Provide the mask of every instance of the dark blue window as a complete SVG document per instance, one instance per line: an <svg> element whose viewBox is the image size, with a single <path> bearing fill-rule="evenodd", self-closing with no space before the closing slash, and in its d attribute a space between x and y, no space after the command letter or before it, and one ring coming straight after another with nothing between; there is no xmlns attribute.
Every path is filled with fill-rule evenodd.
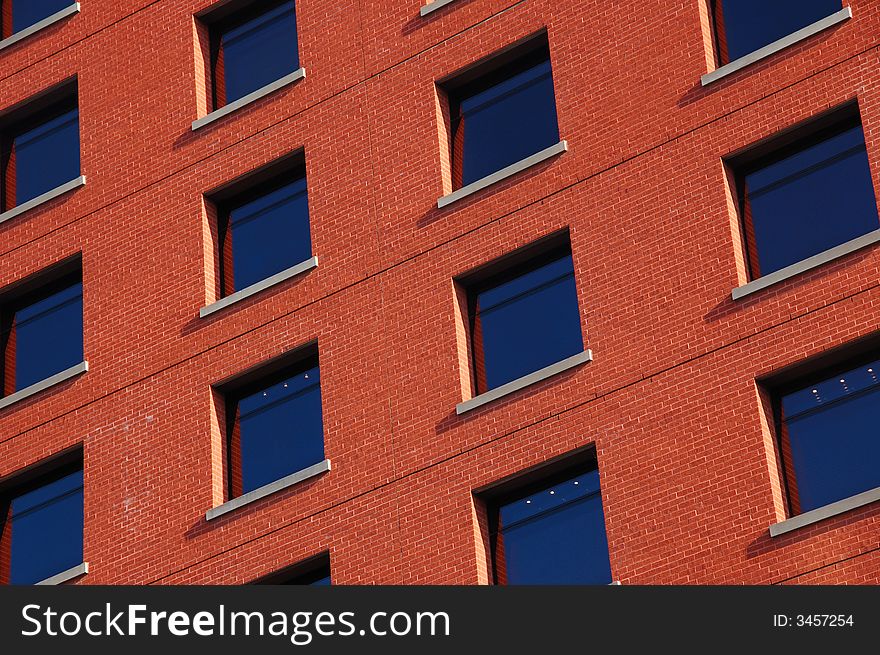
<svg viewBox="0 0 880 655"><path fill-rule="evenodd" d="M258 580L253 584L266 585L316 586L328 586L332 585L329 555L324 555L297 564Z"/></svg>
<svg viewBox="0 0 880 655"><path fill-rule="evenodd" d="M282 3L272 3L268 9L263 3L255 3L256 8L237 14L213 26L212 31L213 42L214 104L217 109L267 85L297 70L299 66L295 10L295 3L290 0Z"/></svg>
<svg viewBox="0 0 880 655"><path fill-rule="evenodd" d="M792 514L805 512L880 486L880 440L877 428L880 423L880 359L821 378L816 382L780 396L780 440Z"/></svg>
<svg viewBox="0 0 880 655"><path fill-rule="evenodd" d="M549 52L544 49L501 69L449 92L452 127L452 165L454 187L460 188L500 170L557 143L559 139L555 99Z"/></svg>
<svg viewBox="0 0 880 655"><path fill-rule="evenodd" d="M493 532L493 548L496 584L608 584L612 581L603 511L597 470L593 469L529 491L499 505L495 519L497 523Z"/></svg>
<svg viewBox="0 0 880 655"><path fill-rule="evenodd" d="M753 279L770 273L880 228L872 181L861 124L849 122L785 148L747 167L740 175L740 197L749 263Z"/></svg>
<svg viewBox="0 0 880 655"><path fill-rule="evenodd" d="M3 190L3 210L9 210L80 176L80 154L78 109L68 104L59 110L44 112L4 131L2 164L4 181Z"/></svg>
<svg viewBox="0 0 880 655"><path fill-rule="evenodd" d="M716 42L721 66L748 54L835 13L843 8L841 0L774 0L770 2L763 0L713 0L713 11L716 34Z"/></svg>
<svg viewBox="0 0 880 655"><path fill-rule="evenodd" d="M470 290L471 336L477 394L482 393L574 355L583 351L583 342L571 253L565 251L556 251L475 285Z"/></svg>
<svg viewBox="0 0 880 655"><path fill-rule="evenodd" d="M280 184L250 192L222 206L220 218L221 260L221 295L225 296L254 284L310 258L312 253L305 172L298 172L289 176Z"/></svg>
<svg viewBox="0 0 880 655"><path fill-rule="evenodd" d="M72 5L75 0L0 0L2 7L2 19L3 27L2 34L3 38L11 36Z"/></svg>
<svg viewBox="0 0 880 655"><path fill-rule="evenodd" d="M14 490L4 498L0 508L3 512L2 537L0 542L0 582L11 584L33 584L81 564L83 560L83 474L80 466L78 470L65 472L21 489Z"/></svg>
<svg viewBox="0 0 880 655"><path fill-rule="evenodd" d="M0 309L3 330L2 334L4 395L8 395L83 362L83 317L81 276L77 274L75 278L68 277L44 287L37 292L3 305Z"/></svg>
<svg viewBox="0 0 880 655"><path fill-rule="evenodd" d="M318 358L310 358L307 362L232 396L228 428L229 440L230 496L237 497L322 461L324 457L323 429Z"/></svg>

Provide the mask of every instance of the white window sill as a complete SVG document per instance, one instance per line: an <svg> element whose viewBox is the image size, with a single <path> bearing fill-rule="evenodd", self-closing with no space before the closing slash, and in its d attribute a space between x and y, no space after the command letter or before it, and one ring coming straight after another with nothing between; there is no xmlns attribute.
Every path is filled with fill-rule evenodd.
<svg viewBox="0 0 880 655"><path fill-rule="evenodd" d="M89 566L87 562L81 564L36 583L35 584L39 586L50 586L59 585L81 576L87 574L89 570Z"/></svg>
<svg viewBox="0 0 880 655"><path fill-rule="evenodd" d="M40 31L70 16L80 12L80 4L77 2L26 28L4 39L0 40L0 50L7 48Z"/></svg>
<svg viewBox="0 0 880 655"><path fill-rule="evenodd" d="M451 4L455 0L434 0L420 8L420 15L424 17L425 16Z"/></svg>
<svg viewBox="0 0 880 655"><path fill-rule="evenodd" d="M873 489L804 513L770 526L769 532L771 537L775 537L844 513L880 500L880 487Z"/></svg>
<svg viewBox="0 0 880 655"><path fill-rule="evenodd" d="M68 192L86 184L86 176L80 176L45 193L0 214L0 223L11 220L24 213L38 206L48 202Z"/></svg>
<svg viewBox="0 0 880 655"><path fill-rule="evenodd" d="M238 303L280 283L314 268L318 266L318 258L315 256L307 260L236 292L200 309L200 318L204 318L231 305Z"/></svg>
<svg viewBox="0 0 880 655"><path fill-rule="evenodd" d="M45 390L75 377L88 371L88 362L84 361L76 365L7 396L0 398L0 411L13 404L35 395Z"/></svg>
<svg viewBox="0 0 880 655"><path fill-rule="evenodd" d="M706 86L730 75L829 28L852 18L852 11L850 7L845 7L839 11L780 39L733 61L701 77L702 86Z"/></svg>
<svg viewBox="0 0 880 655"><path fill-rule="evenodd" d="M732 291L733 300L739 299L831 262L880 241L880 229L878 229L796 263L780 269L737 288Z"/></svg>
<svg viewBox="0 0 880 655"><path fill-rule="evenodd" d="M208 511L205 516L206 521L210 521L235 510L258 501L270 495L306 480L331 470L331 464L328 458L320 462L271 483L258 488Z"/></svg>
<svg viewBox="0 0 880 655"><path fill-rule="evenodd" d="M301 79L305 78L306 72L304 68L299 69L267 85L220 108L193 122L191 128L195 131L224 117L264 97Z"/></svg>
<svg viewBox="0 0 880 655"><path fill-rule="evenodd" d="M589 349L493 389L461 403L456 406L456 414L460 415L547 379L579 365L592 361L592 353Z"/></svg>
<svg viewBox="0 0 880 655"><path fill-rule="evenodd" d="M555 156L568 150L567 141L563 140L556 144L536 153L479 180L465 186L441 198L437 202L438 208L443 208L463 198L471 195Z"/></svg>

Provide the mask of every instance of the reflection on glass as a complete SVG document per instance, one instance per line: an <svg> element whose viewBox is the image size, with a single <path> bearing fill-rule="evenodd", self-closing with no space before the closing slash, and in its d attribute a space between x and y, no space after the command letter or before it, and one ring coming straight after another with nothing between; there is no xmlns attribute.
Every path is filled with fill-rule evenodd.
<svg viewBox="0 0 880 655"><path fill-rule="evenodd" d="M453 167L454 187L460 188L506 167L557 143L559 136L551 66L548 55L546 59L524 70L492 75L485 82L470 86L451 99L453 122Z"/></svg>
<svg viewBox="0 0 880 655"><path fill-rule="evenodd" d="M877 208L861 125L855 125L804 146L762 165L744 175L744 222L753 277L761 277L879 228Z"/></svg>
<svg viewBox="0 0 880 655"><path fill-rule="evenodd" d="M499 584L608 584L612 581L599 483L598 471L593 470L547 487L501 506L498 511L498 527L494 541L496 577Z"/></svg>
<svg viewBox="0 0 880 655"><path fill-rule="evenodd" d="M763 0L712 0L716 32L716 40L720 63L724 65L793 33L842 9L842 0L774 0L770 2Z"/></svg>
<svg viewBox="0 0 880 655"><path fill-rule="evenodd" d="M559 258L523 271L475 293L472 329L476 375L477 392L482 393L583 351L583 343L571 255L567 254Z"/></svg>
<svg viewBox="0 0 880 655"><path fill-rule="evenodd" d="M7 581L11 584L33 584L81 564L83 560L83 472L79 470L54 481L11 498L6 520L3 524L0 548L9 553L9 557L0 559L8 568L0 571L0 581Z"/></svg>
<svg viewBox="0 0 880 655"><path fill-rule="evenodd" d="M880 361L873 361L797 390L782 397L781 402L782 421L781 440L791 506L794 514L808 511L880 486L880 440L877 429L880 419L880 385L878 381Z"/></svg>

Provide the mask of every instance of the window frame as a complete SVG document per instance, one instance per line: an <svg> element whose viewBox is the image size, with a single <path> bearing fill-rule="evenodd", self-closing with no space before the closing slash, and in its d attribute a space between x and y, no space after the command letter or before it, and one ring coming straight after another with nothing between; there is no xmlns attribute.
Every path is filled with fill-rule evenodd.
<svg viewBox="0 0 880 655"><path fill-rule="evenodd" d="M11 214L18 208L29 205L44 195L49 194L82 176L82 142L80 128L79 101L74 86L65 83L64 89L48 92L45 98L41 97L32 98L20 106L12 108L0 120L0 216ZM78 163L78 172L69 180L56 187L48 189L31 199L21 202L16 197L15 204L10 204L10 186L16 182L9 180L10 166L14 166L14 142L20 136L47 123L73 111L77 112L76 120L77 124L78 150L76 154Z"/></svg>
<svg viewBox="0 0 880 655"><path fill-rule="evenodd" d="M599 470L598 458L595 446L589 445L520 472L515 473L475 492L475 497L485 510L486 545L488 549L489 562L488 571L491 585L506 586L507 581L499 582L498 559L497 555L498 527L502 507L552 486L590 472ZM605 517L605 505L600 484L599 491L583 498L589 498L597 494ZM614 584L613 570L608 584ZM607 542L607 519L604 527ZM610 545L608 551L610 561Z"/></svg>
<svg viewBox="0 0 880 655"><path fill-rule="evenodd" d="M52 375L20 389L15 389L15 372L17 368L17 353L14 357L11 370L8 363L9 357L7 350L12 332L11 325L18 311L41 301L54 294L77 284L83 284L83 277L81 253L38 272L0 291L0 410L6 407L8 402L14 402L43 390L45 383L68 372L59 382L88 370L85 355L85 323L83 315L80 336L82 343L83 360L71 368L63 369ZM84 311L85 303L80 301Z"/></svg>
<svg viewBox="0 0 880 655"><path fill-rule="evenodd" d="M7 542L6 524L9 519L9 508L14 499L58 481L74 473L85 470L83 448L80 444L41 461L14 472L0 479L0 551L5 551ZM42 584L70 571L75 578L87 571L87 565L84 561L78 564L84 569L75 573L76 567L60 571L33 584ZM82 549L85 545L85 512L83 512L83 526L80 536ZM85 503L85 479L82 486L83 504ZM0 580L0 585L10 585L9 580ZM9 566L11 571L12 563L10 559ZM82 560L86 559L83 552ZM0 576L4 571L0 569Z"/></svg>

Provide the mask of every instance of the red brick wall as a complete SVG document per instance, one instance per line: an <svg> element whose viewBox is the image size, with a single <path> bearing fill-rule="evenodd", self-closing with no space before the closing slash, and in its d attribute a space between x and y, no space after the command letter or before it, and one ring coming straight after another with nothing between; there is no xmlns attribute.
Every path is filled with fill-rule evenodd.
<svg viewBox="0 0 880 655"><path fill-rule="evenodd" d="M771 540L767 527L785 517L773 441L754 378L875 331L880 323L880 250L872 247L736 303L729 292L748 279L721 157L849 100L858 99L876 189L880 185L880 3L849 0L855 18L705 89L699 84L709 62L705 0L580 0L461 0L423 19L420 0L313 0L298 2L300 56L307 78L195 133L189 124L206 110L205 76L192 16L212 0L81 0L83 12L0 53L0 111L58 82L78 76L85 187L0 226L0 288L77 253L83 252L86 375L0 412L0 477L75 444L84 443L86 583L243 583L329 549L334 583L486 583L489 565L472 490L589 443L597 448L613 577L626 583L879 583L877 504ZM454 277L563 227L570 228L585 343L596 360L461 418L454 413L464 389ZM441 154L435 81L543 27L548 31L561 134L570 151L442 211L435 202L448 188L449 160ZM223 499L222 442L210 385L316 338L319 344L326 447L334 470L208 524L203 514ZM197 311L217 295L203 192L299 148L305 149L316 270L204 320Z"/></svg>

